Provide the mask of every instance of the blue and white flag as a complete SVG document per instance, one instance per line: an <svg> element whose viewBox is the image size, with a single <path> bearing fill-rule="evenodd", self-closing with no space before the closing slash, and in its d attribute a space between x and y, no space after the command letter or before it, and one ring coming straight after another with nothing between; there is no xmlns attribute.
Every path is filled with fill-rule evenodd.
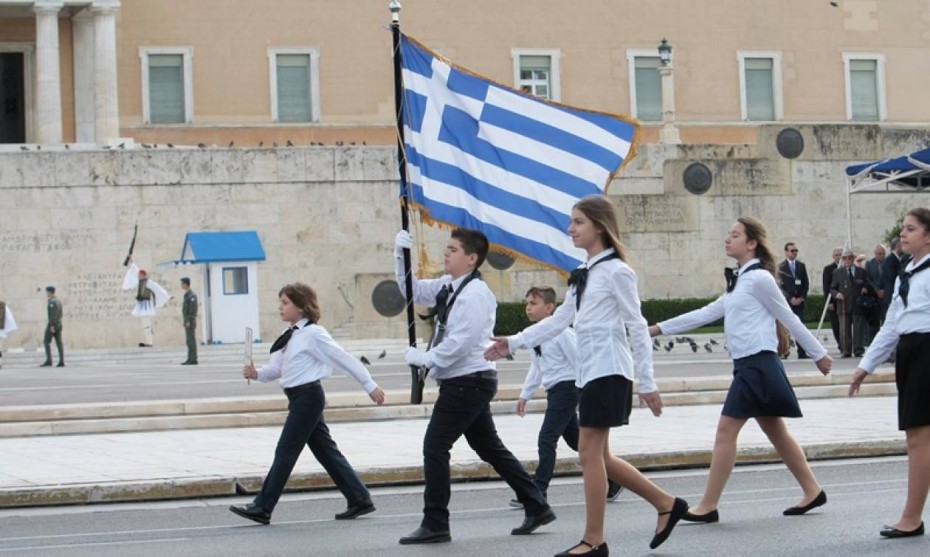
<svg viewBox="0 0 930 557"><path fill-rule="evenodd" d="M401 36L404 97L402 114L409 194L424 220L481 230L494 248L566 271L576 268L586 258L583 251L575 247L567 233L572 206L583 196L604 193L615 173L634 156L638 125L618 116L578 109L543 100L493 82L447 62L415 40Z"/></svg>

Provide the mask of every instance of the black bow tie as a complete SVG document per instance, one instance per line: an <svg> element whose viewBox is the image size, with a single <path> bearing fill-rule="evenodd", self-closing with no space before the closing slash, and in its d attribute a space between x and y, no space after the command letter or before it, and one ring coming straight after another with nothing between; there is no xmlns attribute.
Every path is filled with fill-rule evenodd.
<svg viewBox="0 0 930 557"><path fill-rule="evenodd" d="M739 276L753 270L763 268L761 264L757 262L742 269L725 268L724 271L726 282L726 292L729 293L733 291L737 283Z"/></svg>
<svg viewBox="0 0 930 557"><path fill-rule="evenodd" d="M913 275L930 267L930 259L929 259L909 272L903 272L900 276L900 283L898 292L905 307L907 307L907 299L909 292L909 282Z"/></svg>
<svg viewBox="0 0 930 557"><path fill-rule="evenodd" d="M586 287L589 271L598 264L604 261L620 258L618 254L614 252L596 261L589 267L582 267L571 271L568 281L568 286L575 286L576 309L580 308L581 298Z"/></svg>
<svg viewBox="0 0 930 557"><path fill-rule="evenodd" d="M299 327L295 325L295 326L289 328L275 340L269 352L273 354L273 353L284 348L288 343L294 331L298 329Z"/></svg>

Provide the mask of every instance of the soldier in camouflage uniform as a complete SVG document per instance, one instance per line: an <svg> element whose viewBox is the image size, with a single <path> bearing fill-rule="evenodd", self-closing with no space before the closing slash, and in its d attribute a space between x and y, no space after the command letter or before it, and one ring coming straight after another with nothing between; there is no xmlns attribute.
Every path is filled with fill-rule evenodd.
<svg viewBox="0 0 930 557"><path fill-rule="evenodd" d="M64 367L63 345L62 338L62 318L63 314L61 302L55 297L56 290L54 286L47 286L46 289L48 300L47 308L48 322L44 336L44 346L46 357L45 362L39 367L52 367L51 342L54 337L59 357L59 362L57 367Z"/></svg>
<svg viewBox="0 0 930 557"><path fill-rule="evenodd" d="M191 291L189 278L185 277L180 279L182 289L184 290L184 294L182 306L182 320L184 324L187 349L187 360L180 365L197 365L197 345L195 337L196 329L196 322L198 307L197 295Z"/></svg>

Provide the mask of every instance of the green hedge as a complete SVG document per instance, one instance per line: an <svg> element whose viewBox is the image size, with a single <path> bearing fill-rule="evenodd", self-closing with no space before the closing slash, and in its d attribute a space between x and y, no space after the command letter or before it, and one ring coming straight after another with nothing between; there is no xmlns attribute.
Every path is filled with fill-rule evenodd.
<svg viewBox="0 0 930 557"><path fill-rule="evenodd" d="M686 299L656 299L643 301L641 305L643 314L650 325L702 307L712 302L715 298L688 298ZM495 335L506 335L515 334L530 324L525 314L525 304L521 302L498 303ZM810 295L807 299L805 307L805 323L818 323L823 308L824 296L820 295ZM717 326L722 324L722 320L708 325Z"/></svg>

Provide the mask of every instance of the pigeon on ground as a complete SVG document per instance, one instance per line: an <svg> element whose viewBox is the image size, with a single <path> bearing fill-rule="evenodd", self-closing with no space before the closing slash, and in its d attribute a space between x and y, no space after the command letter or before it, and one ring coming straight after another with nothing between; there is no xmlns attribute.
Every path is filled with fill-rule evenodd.
<svg viewBox="0 0 930 557"><path fill-rule="evenodd" d="M381 350L383 351L379 354L378 359L383 359L386 355L386 350Z"/></svg>
<svg viewBox="0 0 930 557"><path fill-rule="evenodd" d="M696 342L692 341L689 344L693 352L696 353L698 349L698 346Z"/></svg>
<svg viewBox="0 0 930 557"><path fill-rule="evenodd" d="M360 357L360 361L364 364L366 365L370 365L371 362L363 355Z"/></svg>
<svg viewBox="0 0 930 557"><path fill-rule="evenodd" d="M718 341L714 340L716 339L711 338L710 340L710 344L714 345L718 345Z"/></svg>
<svg viewBox="0 0 930 557"><path fill-rule="evenodd" d="M705 343L704 347L705 349L708 353L712 353L713 351L713 350L710 343Z"/></svg>

